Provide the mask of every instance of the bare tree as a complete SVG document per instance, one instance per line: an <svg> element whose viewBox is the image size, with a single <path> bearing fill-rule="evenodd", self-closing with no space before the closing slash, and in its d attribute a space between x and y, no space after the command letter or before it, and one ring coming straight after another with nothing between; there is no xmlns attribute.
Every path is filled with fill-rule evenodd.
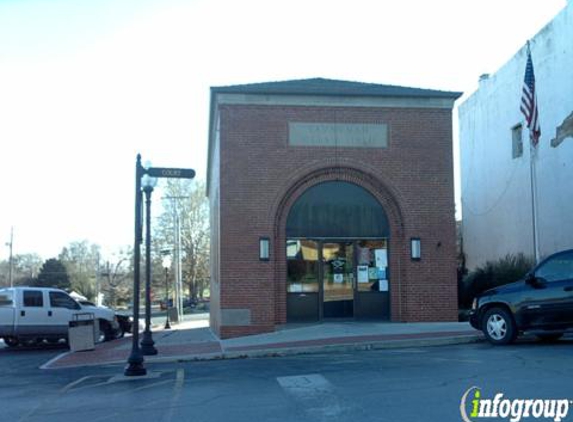
<svg viewBox="0 0 573 422"><path fill-rule="evenodd" d="M101 291L104 295L106 305L113 307L124 305L131 299L132 286L131 282L132 278L132 253L130 249L122 250L115 256L113 261L106 261L102 268L100 268L100 274Z"/></svg>
<svg viewBox="0 0 573 422"><path fill-rule="evenodd" d="M179 219L181 245L182 276L190 298L196 300L202 297L209 284L209 216L208 203L205 193L205 183L201 181L175 180L168 180L163 190L165 195L163 204L164 209L158 220L155 236L157 248L176 247L175 235L176 220Z"/></svg>
<svg viewBox="0 0 573 422"><path fill-rule="evenodd" d="M34 280L38 275L44 261L41 258L38 254L33 253L31 254L18 254L13 256L13 281L14 285L30 285L34 284ZM9 262L8 260L0 262L0 286L5 286L9 285Z"/></svg>
<svg viewBox="0 0 573 422"><path fill-rule="evenodd" d="M94 300L97 293L96 276L98 270L100 255L100 247L95 244L90 244L87 240L71 242L68 246L63 248L58 258L65 266L69 275L72 290L76 291L92 300Z"/></svg>

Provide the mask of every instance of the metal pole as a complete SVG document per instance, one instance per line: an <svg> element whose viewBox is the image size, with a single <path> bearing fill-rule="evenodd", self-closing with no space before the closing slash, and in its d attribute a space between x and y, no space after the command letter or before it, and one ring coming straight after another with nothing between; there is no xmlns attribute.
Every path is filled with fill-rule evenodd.
<svg viewBox="0 0 573 422"><path fill-rule="evenodd" d="M9 258L9 283L10 287L13 287L13 227L11 227L11 233L9 247L10 247Z"/></svg>
<svg viewBox="0 0 573 422"><path fill-rule="evenodd" d="M151 322L151 229L150 231L151 217L150 213L151 207L151 194L154 189L150 186L145 186L144 189L146 200L146 242L145 246L146 250L146 271L145 294L146 298L145 315L145 330L143 334L143 338L141 344L141 350L144 355L156 355L158 352L154 345L150 328Z"/></svg>
<svg viewBox="0 0 573 422"><path fill-rule="evenodd" d="M165 278L166 298L166 302L165 300L166 306L166 320L164 328L167 329L171 329L169 317L169 289L168 272L169 270L166 266L165 271Z"/></svg>
<svg viewBox="0 0 573 422"><path fill-rule="evenodd" d="M187 199L187 196L167 196L162 199L168 199L172 200L173 213L174 245L174 271L175 277L174 284L174 307L176 305L178 321L181 321L183 313L182 307L183 308L182 277L181 250L180 222L178 208L178 199Z"/></svg>
<svg viewBox="0 0 573 422"><path fill-rule="evenodd" d="M140 276L140 246L142 237L141 228L142 230L141 219L142 203L141 178L143 174L143 168L141 165L141 155L138 153L136 163L135 180L135 227L134 250L134 273L133 310L132 347L127 366L124 371L124 376L145 376L147 372L143 364L144 360L143 356L139 347L139 314Z"/></svg>
<svg viewBox="0 0 573 422"><path fill-rule="evenodd" d="M532 216L533 245L533 249L535 261L536 264L539 263L539 250L537 228L537 199L536 178L535 157L536 151L535 147L531 141L530 144L530 182L531 194Z"/></svg>
<svg viewBox="0 0 573 422"><path fill-rule="evenodd" d="M96 270L95 276L96 280L96 304L97 306L101 306L102 304L100 300L100 272L101 274L100 267L100 256L99 252L97 253ZM109 306L113 306L113 303L112 305Z"/></svg>
<svg viewBox="0 0 573 422"><path fill-rule="evenodd" d="M173 292L173 308L177 310L177 280L178 274L177 267L178 263L177 258L177 235L176 218L177 212L175 198L168 198L173 200L172 204L173 208L173 253L174 263L173 261L174 268L173 266L174 280L175 282ZM179 322L179 315L177 311L177 322Z"/></svg>
<svg viewBox="0 0 573 422"><path fill-rule="evenodd" d="M177 256L178 266L177 264L178 278L178 286L177 284L178 292L178 303L179 321L182 322L183 316L183 300L182 277L182 263L181 254L182 256L181 249L181 233L179 213L177 211L177 252L178 250Z"/></svg>

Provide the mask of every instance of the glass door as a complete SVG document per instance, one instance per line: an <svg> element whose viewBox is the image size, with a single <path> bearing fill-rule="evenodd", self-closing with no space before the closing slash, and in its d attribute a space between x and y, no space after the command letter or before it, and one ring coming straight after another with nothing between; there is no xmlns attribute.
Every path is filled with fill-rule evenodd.
<svg viewBox="0 0 573 422"><path fill-rule="evenodd" d="M354 254L354 247L353 242L323 242L321 246L322 268L322 309L324 318L351 318L354 314L354 295L355 277Z"/></svg>
<svg viewBox="0 0 573 422"><path fill-rule="evenodd" d="M388 244L386 239L381 239L377 240L360 240L356 242L357 281L356 285L355 302L355 311L354 316L358 319L368 319L387 320L390 316L390 293L388 251Z"/></svg>
<svg viewBox="0 0 573 422"><path fill-rule="evenodd" d="M319 242L310 240L301 240L289 239L286 246L287 252L287 321L292 322L314 321L319 320Z"/></svg>
<svg viewBox="0 0 573 422"><path fill-rule="evenodd" d="M390 316L390 281L387 239L365 240L331 240L287 239L287 322L306 322L315 321L325 318L346 318L388 320Z"/></svg>

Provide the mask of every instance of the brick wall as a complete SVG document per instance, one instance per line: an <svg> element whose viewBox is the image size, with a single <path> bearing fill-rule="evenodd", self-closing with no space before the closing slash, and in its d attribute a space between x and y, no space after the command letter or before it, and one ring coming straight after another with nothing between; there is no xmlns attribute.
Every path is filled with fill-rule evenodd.
<svg viewBox="0 0 573 422"><path fill-rule="evenodd" d="M389 253L391 277L391 316L393 321L432 321L453 320L457 319L457 290L455 266L455 230L454 215L451 113L450 109L406 108L271 106L267 105L219 105L220 129L219 169L220 219L219 235L220 289L217 300L221 310L249 310L250 325L236 325L219 315L215 329L223 338L274 330L274 324L286 322L286 278L285 225L289 209L303 191L318 182L330 180L346 180L362 186L373 194L386 210L390 225ZM359 148L288 147L288 122L337 123L383 123L389 125L388 149ZM258 237L271 237L271 261L258 261ZM409 247L410 237L420 237L422 242L422 261L411 261Z"/></svg>

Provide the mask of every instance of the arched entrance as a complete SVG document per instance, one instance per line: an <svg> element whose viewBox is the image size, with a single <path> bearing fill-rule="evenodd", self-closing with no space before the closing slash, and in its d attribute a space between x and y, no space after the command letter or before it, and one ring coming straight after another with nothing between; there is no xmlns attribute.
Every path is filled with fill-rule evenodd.
<svg viewBox="0 0 573 422"><path fill-rule="evenodd" d="M390 319L390 300L388 246L390 230L387 216L383 208L373 195L361 186L345 181L327 181L314 185L303 192L290 209L286 223L287 295L287 321L310 321L328 318L363 318Z"/></svg>

